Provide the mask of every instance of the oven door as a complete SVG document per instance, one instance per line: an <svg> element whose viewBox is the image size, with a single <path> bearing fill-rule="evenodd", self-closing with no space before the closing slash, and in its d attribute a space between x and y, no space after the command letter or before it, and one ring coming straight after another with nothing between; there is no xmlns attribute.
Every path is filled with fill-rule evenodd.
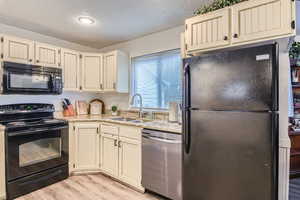
<svg viewBox="0 0 300 200"><path fill-rule="evenodd" d="M60 77L59 69L49 68L31 65L27 65L7 62L4 63L3 84L3 93L8 94L46 94L57 93L57 84Z"/></svg>
<svg viewBox="0 0 300 200"><path fill-rule="evenodd" d="M7 180L10 181L55 167L69 163L68 162L68 125L59 127L45 128L32 129L28 128L26 131L10 132L6 132L6 158Z"/></svg>

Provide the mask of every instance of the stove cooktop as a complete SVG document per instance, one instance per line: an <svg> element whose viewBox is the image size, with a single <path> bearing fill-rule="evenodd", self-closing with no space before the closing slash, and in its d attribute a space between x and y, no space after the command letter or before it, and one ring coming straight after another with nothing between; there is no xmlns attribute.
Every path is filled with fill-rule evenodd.
<svg viewBox="0 0 300 200"><path fill-rule="evenodd" d="M54 119L37 119L35 120L20 120L16 121L4 122L2 124L7 127L22 127L26 126L41 125L55 124L60 123L64 123L65 121L66 120Z"/></svg>

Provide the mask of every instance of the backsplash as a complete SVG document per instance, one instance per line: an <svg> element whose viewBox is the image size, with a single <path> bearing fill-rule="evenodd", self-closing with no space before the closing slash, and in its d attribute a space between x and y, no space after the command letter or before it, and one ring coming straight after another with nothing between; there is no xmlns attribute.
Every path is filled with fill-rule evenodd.
<svg viewBox="0 0 300 200"><path fill-rule="evenodd" d="M63 98L67 98L71 100L72 104L75 105L75 100L84 100L88 102L93 99L96 98L100 98L99 95L93 93L81 92L64 92L63 94L59 95L0 95L0 105L10 104L27 103L45 103L54 104L56 111L62 111L62 107L61 102Z"/></svg>

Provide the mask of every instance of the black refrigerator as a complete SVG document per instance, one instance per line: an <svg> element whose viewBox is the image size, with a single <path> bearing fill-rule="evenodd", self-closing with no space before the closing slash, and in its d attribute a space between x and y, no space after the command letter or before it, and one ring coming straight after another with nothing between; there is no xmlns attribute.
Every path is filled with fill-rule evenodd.
<svg viewBox="0 0 300 200"><path fill-rule="evenodd" d="M265 45L234 50L188 58L183 60L184 70L184 89L183 140L183 200L277 200L278 170L278 51L278 44Z"/></svg>

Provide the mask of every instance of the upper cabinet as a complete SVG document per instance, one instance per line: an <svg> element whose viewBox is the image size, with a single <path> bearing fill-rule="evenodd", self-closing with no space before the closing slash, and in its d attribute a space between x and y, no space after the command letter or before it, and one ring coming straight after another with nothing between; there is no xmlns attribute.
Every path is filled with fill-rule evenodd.
<svg viewBox="0 0 300 200"><path fill-rule="evenodd" d="M85 91L101 91L103 88L103 78L102 73L103 75L103 69L102 65L103 61L103 57L102 54L83 53L85 54L82 54L82 70L81 68L82 73L81 78L82 76L82 81L81 79L82 84L81 89Z"/></svg>
<svg viewBox="0 0 300 200"><path fill-rule="evenodd" d="M59 47L54 46L47 44L35 42L35 63L38 65L50 67L60 67L61 63L60 62L60 51L61 51Z"/></svg>
<svg viewBox="0 0 300 200"><path fill-rule="evenodd" d="M291 16L292 6L291 0L252 0L236 5L232 7L232 30L233 36L232 43L239 43L258 40L267 38L271 38L283 35L291 34L293 30L291 26L292 20Z"/></svg>
<svg viewBox="0 0 300 200"><path fill-rule="evenodd" d="M212 12L207 14L194 17L186 20L186 29L187 51L203 50L214 47L226 46L230 44L230 22L229 24L230 8L225 8L220 10Z"/></svg>
<svg viewBox="0 0 300 200"><path fill-rule="evenodd" d="M295 1L289 0L249 0L235 5L202 15L196 16L186 20L185 42L187 54L192 54L212 50L240 45L248 44L291 36L295 35L295 25L294 17Z"/></svg>
<svg viewBox="0 0 300 200"><path fill-rule="evenodd" d="M128 92L129 84L129 56L124 53L120 51L111 51L113 52L105 53L103 56L103 90L109 92L115 92L126 93Z"/></svg>
<svg viewBox="0 0 300 200"><path fill-rule="evenodd" d="M107 91L113 91L116 89L117 73L117 68L116 64L117 58L117 53L115 52L111 52L103 55L103 78L104 90Z"/></svg>
<svg viewBox="0 0 300 200"><path fill-rule="evenodd" d="M78 91L101 92L111 92L128 93L129 89L129 56L121 51L114 51L103 54L97 53L80 53L76 51L62 48L44 43L36 42L12 36L0 35L0 56L1 54L0 60L25 64L33 64L41 66L62 68L63 72L64 91Z"/></svg>
<svg viewBox="0 0 300 200"><path fill-rule="evenodd" d="M76 91L80 90L80 56L79 52L67 49L61 49L61 65L63 72L63 78L64 86L64 90L71 91Z"/></svg>
<svg viewBox="0 0 300 200"><path fill-rule="evenodd" d="M20 63L27 64L31 64L33 63L34 55L34 43L33 41L15 37L7 36L6 35L1 37L2 49L3 49L2 56L1 56L5 62L6 61Z"/></svg>

